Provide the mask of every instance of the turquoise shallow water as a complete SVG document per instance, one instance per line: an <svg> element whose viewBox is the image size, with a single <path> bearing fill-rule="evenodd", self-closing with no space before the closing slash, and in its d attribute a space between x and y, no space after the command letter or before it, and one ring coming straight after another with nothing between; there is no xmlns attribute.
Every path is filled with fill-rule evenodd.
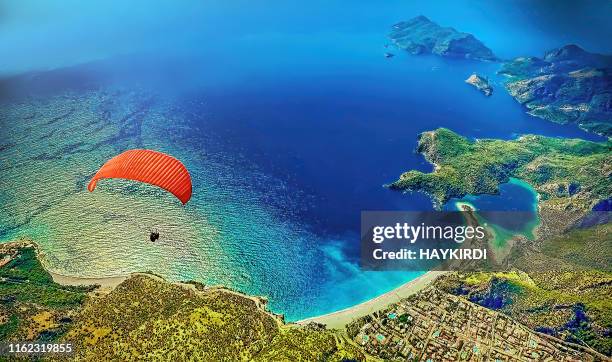
<svg viewBox="0 0 612 362"><path fill-rule="evenodd" d="M461 199L453 198L443 208L450 211L460 210L459 205L465 203L483 213L477 215L480 223L490 225L495 234L495 239L493 243L498 253L502 253L512 246L507 241L519 235L531 240L535 239L535 233L540 223L538 212L538 193L532 186L521 180L514 178L510 178L509 182L500 185L498 195L467 195Z"/></svg>
<svg viewBox="0 0 612 362"><path fill-rule="evenodd" d="M198 280L210 284L220 284L269 298L271 310L285 313L290 320L327 312L354 304L356 291L365 299L376 296L381 288L390 289L419 273L378 274L361 272L355 263L346 259L346 240L323 239L312 232L306 223L295 223L290 215L262 200L267 196L285 208L300 206L295 194L287 194L283 182L255 169L235 168L235 156L206 150L206 145L217 142L199 136L192 138L195 132L177 109L140 93L117 91L108 92L88 91L34 99L4 107L1 114L8 127L3 127L3 140L11 140L3 145L3 207L10 212L0 215L3 241L25 236L41 243L46 264L56 272L85 277L109 276L136 271L151 271L173 280ZM85 185L90 176L103 161L122 149L136 147L152 148L170 153L184 161L193 177L195 195L185 208L161 190L120 180L101 182L94 193L86 192ZM161 232L160 242L148 243L148 234L152 229ZM255 189L255 185L266 185L267 194ZM201 143L196 149L190 142ZM329 282L335 283L331 292Z"/></svg>
<svg viewBox="0 0 612 362"><path fill-rule="evenodd" d="M364 3L349 9L339 3L304 5L301 12L280 4L275 11L230 5L195 6L182 10L166 5L124 20L134 26L134 32L98 44L102 55L68 37L75 26L86 38L95 32L80 19L40 22L64 48L42 68L84 63L100 57L104 60L54 71L29 73L2 84L0 116L0 171L0 240L25 236L39 240L50 268L69 275L106 276L147 269L173 280L192 279L269 297L271 309L295 320L348 307L384 293L421 274L408 272L363 272L358 267L360 210L431 210L428 197L418 194L404 195L381 187L408 169L431 170L431 166L413 152L419 132L445 126L469 137L511 138L523 133L595 138L576 129L556 125L529 116L501 89L502 78L495 76L497 64L447 60L435 57L412 57L400 52L390 60L383 57L386 31L394 22L423 13L445 24L475 32L503 57L541 51L571 41L582 41L599 51L607 46L576 23L558 32L557 19L536 26L526 21L510 26L522 10L508 3L486 5L480 10L447 2L427 6L396 2L374 8ZM194 197L185 207L158 189L121 181L101 182L94 193L86 192L86 182L106 159L126 149L139 147L155 149L174 155L186 164L194 180ZM470 197L470 201L490 210L514 204L516 210L533 207L532 195L518 184L503 185L500 196ZM14 54L6 64L24 65L17 42L40 45L35 52L46 50L35 36L14 25L14 38L0 44ZM474 71L490 76L497 90L489 99L462 82ZM79 14L96 22L96 33L113 32L116 24L95 15L115 10L92 8ZM161 233L160 243L148 243L148 234L153 228ZM547 12L536 7L524 12L529 20ZM499 10L505 16L493 22L485 13Z"/></svg>

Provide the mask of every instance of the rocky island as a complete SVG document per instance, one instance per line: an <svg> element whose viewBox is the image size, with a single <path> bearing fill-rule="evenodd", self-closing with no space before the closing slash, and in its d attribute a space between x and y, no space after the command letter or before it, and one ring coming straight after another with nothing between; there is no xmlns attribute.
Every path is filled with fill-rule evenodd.
<svg viewBox="0 0 612 362"><path fill-rule="evenodd" d="M412 54L434 54L447 57L479 60L488 61L495 61L498 59L489 48L471 34L460 32L451 27L443 27L433 22L426 17L421 15L409 20L398 23L392 26L392 30L389 37L394 44L399 48L407 51Z"/></svg>
<svg viewBox="0 0 612 362"><path fill-rule="evenodd" d="M486 96L491 96L493 92L493 88L492 87L489 83L487 79L479 75L474 73L469 77L465 80L465 82L473 86L480 91Z"/></svg>
<svg viewBox="0 0 612 362"><path fill-rule="evenodd" d="M576 45L566 45L566 46L546 52L543 58L533 57L520 57L505 63L499 73L509 77L506 87L508 91L516 100L527 108L529 114L561 124L576 124L584 130L612 138L612 56L601 55L588 52Z"/></svg>

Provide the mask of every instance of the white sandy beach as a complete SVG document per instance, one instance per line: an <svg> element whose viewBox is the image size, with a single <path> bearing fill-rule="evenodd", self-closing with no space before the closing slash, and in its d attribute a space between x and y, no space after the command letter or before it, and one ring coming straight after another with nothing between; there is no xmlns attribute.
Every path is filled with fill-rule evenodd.
<svg viewBox="0 0 612 362"><path fill-rule="evenodd" d="M397 302L424 289L428 286L438 277L446 273L446 271L429 271L421 276L395 289L375 298L354 306L335 312L294 322L299 325L305 325L311 322L321 323L326 325L329 328L341 329L354 320L385 308L392 304Z"/></svg>
<svg viewBox="0 0 612 362"><path fill-rule="evenodd" d="M108 292L114 289L118 285L129 277L130 275L112 277L90 278L75 277L58 274L53 272L46 268L49 273L52 277L54 281L59 284L66 285L80 286L87 285L100 285L99 291Z"/></svg>

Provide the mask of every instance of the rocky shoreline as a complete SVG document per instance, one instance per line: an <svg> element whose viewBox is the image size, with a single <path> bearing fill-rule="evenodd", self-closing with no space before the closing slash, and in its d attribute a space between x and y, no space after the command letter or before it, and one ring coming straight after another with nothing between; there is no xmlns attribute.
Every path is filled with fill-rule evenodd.
<svg viewBox="0 0 612 362"><path fill-rule="evenodd" d="M527 108L529 114L560 124L575 124L584 130L612 138L612 56L590 53L576 45L571 44L546 52L542 58L534 57L519 57L504 63L499 73L508 77L505 87L512 97Z"/></svg>

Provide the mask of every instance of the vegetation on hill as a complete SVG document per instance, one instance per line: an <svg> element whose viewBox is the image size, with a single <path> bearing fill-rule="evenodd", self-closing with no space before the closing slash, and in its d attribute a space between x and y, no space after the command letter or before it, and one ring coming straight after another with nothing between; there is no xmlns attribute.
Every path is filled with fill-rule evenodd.
<svg viewBox="0 0 612 362"><path fill-rule="evenodd" d="M319 328L310 326L299 328L282 329L280 333L274 338L271 344L263 349L256 357L255 361L327 361L331 362L336 361L352 361L364 359L363 353L360 348L351 342L344 333Z"/></svg>
<svg viewBox="0 0 612 362"><path fill-rule="evenodd" d="M0 245L0 341L12 340L16 341L25 340L34 340L53 341L62 336L70 326L76 310L83 304L91 287L83 287L65 286L55 283L50 275L42 266L37 258L35 248L31 245L17 248L10 244Z"/></svg>
<svg viewBox="0 0 612 362"><path fill-rule="evenodd" d="M183 360L189 358L220 360L251 359L278 333L279 325L275 319L257 305L255 300L228 291L216 290L204 293L182 286L171 284L153 276L137 275L125 281L104 297L92 299L79 314L73 327L65 337L65 341L74 341L77 345L76 349L79 357L90 359L97 357L122 360L165 358Z"/></svg>
<svg viewBox="0 0 612 362"><path fill-rule="evenodd" d="M291 327L284 325L281 319L264 310L265 301L259 298L249 297L223 288L207 288L198 283L172 284L154 275L144 274L134 275L121 283L109 293L91 293L96 287L63 286L55 283L38 260L34 246L21 243L0 244L0 341L61 341L74 343L74 353L66 358L80 360L120 360L124 361L157 359L234 361L239 360L324 360L328 361L363 360L365 355L348 340L342 332L327 330L321 326Z"/></svg>
<svg viewBox="0 0 612 362"><path fill-rule="evenodd" d="M85 359L104 358L113 360L168 359L184 360L188 359L226 361L245 360L322 360L363 359L359 350L347 344L346 340L336 332L309 328L287 328L280 320L264 310L260 299L248 297L225 289L214 289L199 290L188 285L175 285L150 275L135 275L122 283L106 296L90 300L76 318L74 325L63 339L77 343L78 357Z"/></svg>
<svg viewBox="0 0 612 362"><path fill-rule="evenodd" d="M513 97L527 108L530 114L561 124L574 123L588 131L612 137L612 57L588 52L576 45L568 45L547 52L543 58L531 57L520 57L505 63L499 73L509 76L506 88Z"/></svg>
<svg viewBox="0 0 612 362"><path fill-rule="evenodd" d="M435 171L428 173L412 170L401 175L390 187L399 190L422 191L430 194L438 205L446 202L455 197L462 197L468 194L496 194L499 190L499 185L509 181L510 176L521 179L532 185L539 193L543 216L550 225L555 222L559 223L557 229L562 230L572 225L576 219L584 216L598 203L609 198L612 193L612 183L610 179L612 172L612 142L593 142L576 139L563 139L532 135L526 135L513 140L482 139L473 141L459 135L447 129L441 128L436 130L422 133L419 138L417 151L423 154L427 160L435 165ZM546 215L554 212L554 217Z"/></svg>

